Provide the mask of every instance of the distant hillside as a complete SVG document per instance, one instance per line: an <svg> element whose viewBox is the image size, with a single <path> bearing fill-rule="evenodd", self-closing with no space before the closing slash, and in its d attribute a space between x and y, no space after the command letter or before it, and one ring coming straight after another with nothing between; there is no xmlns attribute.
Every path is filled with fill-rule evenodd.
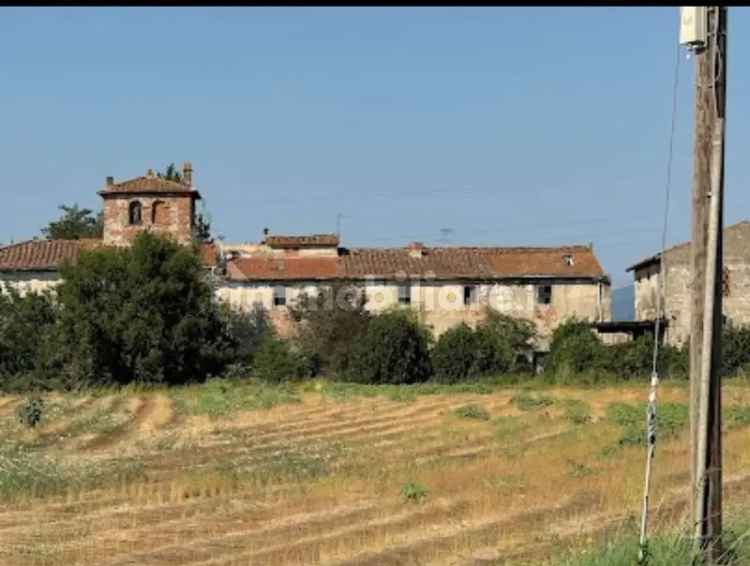
<svg viewBox="0 0 750 566"><path fill-rule="evenodd" d="M622 288L612 290L612 319L618 321L629 321L634 320L634 285L630 285Z"/></svg>

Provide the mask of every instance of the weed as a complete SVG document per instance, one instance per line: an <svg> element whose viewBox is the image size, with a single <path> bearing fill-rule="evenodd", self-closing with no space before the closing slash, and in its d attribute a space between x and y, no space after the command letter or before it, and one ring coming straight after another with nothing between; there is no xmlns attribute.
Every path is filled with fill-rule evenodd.
<svg viewBox="0 0 750 566"><path fill-rule="evenodd" d="M622 435L617 444L621 445L635 445L645 443L645 425L646 415L645 408L630 404L622 403L613 403L607 407L606 414L608 420L622 428ZM688 409L686 405L674 403L666 403L658 406L657 417L657 434L664 438L674 437L688 422Z"/></svg>
<svg viewBox="0 0 750 566"><path fill-rule="evenodd" d="M455 415L461 418L480 420L489 420L490 416L486 409L475 404L460 406L454 412Z"/></svg>
<svg viewBox="0 0 750 566"><path fill-rule="evenodd" d="M403 486L401 490L402 497L408 502L415 503L420 503L428 496L428 490L420 484L415 482L409 482Z"/></svg>
<svg viewBox="0 0 750 566"><path fill-rule="evenodd" d="M575 424L586 424L591 422L591 413L590 406L585 401L573 399L568 399L563 401L562 400L564 415L564 417Z"/></svg>
<svg viewBox="0 0 750 566"><path fill-rule="evenodd" d="M299 403L301 400L292 386L288 384L271 385L248 380L211 379L202 385L183 389L172 392L176 410L181 413L191 415L207 415L213 418L226 417L238 411L250 411L262 409L269 409L280 404Z"/></svg>
<svg viewBox="0 0 750 566"><path fill-rule="evenodd" d="M725 409L724 417L726 425L728 429L750 425L750 406L736 405L731 405Z"/></svg>
<svg viewBox="0 0 750 566"><path fill-rule="evenodd" d="M44 401L39 397L30 397L18 407L16 411L16 415L19 422L23 425L29 428L33 428L37 426L42 419L44 412Z"/></svg>
<svg viewBox="0 0 750 566"><path fill-rule="evenodd" d="M523 391L511 397L511 402L519 409L525 411L529 411L541 409L549 406L554 403L554 399L550 397L541 394L537 395L533 395L527 392Z"/></svg>
<svg viewBox="0 0 750 566"><path fill-rule="evenodd" d="M575 478L580 478L589 476L593 474L594 470L590 467L582 463L579 463L568 458L567 462L571 470L570 475Z"/></svg>
<svg viewBox="0 0 750 566"><path fill-rule="evenodd" d="M495 438L500 441L517 436L528 427L528 424L522 421L520 417L516 416L501 416L494 421L495 429Z"/></svg>

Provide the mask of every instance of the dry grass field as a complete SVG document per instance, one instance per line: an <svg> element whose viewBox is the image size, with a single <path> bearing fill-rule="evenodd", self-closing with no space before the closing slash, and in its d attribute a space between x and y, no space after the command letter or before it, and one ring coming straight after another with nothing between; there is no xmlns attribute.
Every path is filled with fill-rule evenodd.
<svg viewBox="0 0 750 566"><path fill-rule="evenodd" d="M535 388L470 386L366 387L313 382L301 386L277 387L216 382L174 390L101 392L97 394L47 396L44 420L34 429L23 428L16 420L17 397L0 398L0 503L0 565L27 566L168 566L310 565L481 564L554 564L562 554L597 541L607 530L632 529L642 494L644 449L638 444L646 394L646 384L593 388ZM657 529L682 524L687 510L686 384L666 384L659 395L664 408L662 431L672 436L658 445L653 499ZM727 429L725 436L726 501L736 507L750 500L750 387L734 380L725 386Z"/></svg>

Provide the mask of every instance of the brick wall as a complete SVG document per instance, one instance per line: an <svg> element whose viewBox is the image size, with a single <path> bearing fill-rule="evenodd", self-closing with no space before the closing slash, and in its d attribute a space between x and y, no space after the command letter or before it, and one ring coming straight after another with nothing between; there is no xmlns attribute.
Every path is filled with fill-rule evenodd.
<svg viewBox="0 0 750 566"><path fill-rule="evenodd" d="M193 219L193 199L191 195L178 196L128 195L112 195L104 198L104 243L108 245L128 245L138 233L145 230L151 231L160 235L172 237L181 244L187 244L191 242ZM135 201L141 202L141 225L129 225L129 210L130 204Z"/></svg>

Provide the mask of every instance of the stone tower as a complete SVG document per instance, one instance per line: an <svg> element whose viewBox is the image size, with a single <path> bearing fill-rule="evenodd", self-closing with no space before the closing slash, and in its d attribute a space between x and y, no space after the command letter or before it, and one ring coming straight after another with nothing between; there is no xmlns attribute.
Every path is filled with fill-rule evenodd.
<svg viewBox="0 0 750 566"><path fill-rule="evenodd" d="M137 234L143 231L149 231L172 238L183 245L191 242L195 211L195 201L201 198L200 193L192 186L192 165L187 161L183 166L182 181L169 181L160 177L150 170L144 176L116 183L112 177L107 177L105 188L97 192L103 198L103 244L108 245L129 245Z"/></svg>

